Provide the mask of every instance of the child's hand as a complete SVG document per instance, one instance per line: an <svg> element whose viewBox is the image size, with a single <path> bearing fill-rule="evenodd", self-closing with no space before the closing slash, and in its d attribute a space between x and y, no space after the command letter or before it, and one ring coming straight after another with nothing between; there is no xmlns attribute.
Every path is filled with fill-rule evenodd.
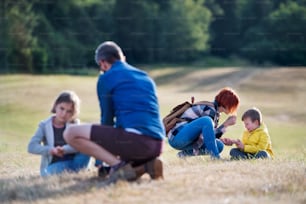
<svg viewBox="0 0 306 204"><path fill-rule="evenodd" d="M64 156L64 151L62 147L58 146L53 148L52 148L50 152L50 154L55 156L62 157Z"/></svg>
<svg viewBox="0 0 306 204"><path fill-rule="evenodd" d="M65 149L61 146L57 146L58 151L59 155L62 155L59 157L63 157L65 153L64 150Z"/></svg>
<svg viewBox="0 0 306 204"><path fill-rule="evenodd" d="M244 148L244 144L238 139L235 143L238 148L243 150Z"/></svg>
<svg viewBox="0 0 306 204"><path fill-rule="evenodd" d="M220 139L225 145L230 146L234 143L233 142L230 138L222 138Z"/></svg>

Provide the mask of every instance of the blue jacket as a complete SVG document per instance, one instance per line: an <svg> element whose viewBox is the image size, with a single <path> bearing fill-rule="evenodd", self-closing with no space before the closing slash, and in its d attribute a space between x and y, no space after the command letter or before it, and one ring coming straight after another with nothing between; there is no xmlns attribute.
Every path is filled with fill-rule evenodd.
<svg viewBox="0 0 306 204"><path fill-rule="evenodd" d="M158 100L156 94L156 89L155 84L151 78L144 72L122 61L116 61L108 71L100 75L97 84L97 92L100 104L101 114L101 124L114 126L114 127L126 129L131 128L140 132L144 135L150 136L157 139L163 139L165 135L165 131L160 118Z"/></svg>

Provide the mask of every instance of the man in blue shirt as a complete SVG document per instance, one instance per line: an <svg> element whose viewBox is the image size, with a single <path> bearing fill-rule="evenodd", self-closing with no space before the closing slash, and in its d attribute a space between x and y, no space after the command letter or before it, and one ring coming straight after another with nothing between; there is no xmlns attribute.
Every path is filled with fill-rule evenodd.
<svg viewBox="0 0 306 204"><path fill-rule="evenodd" d="M158 157L161 153L165 131L160 116L155 84L151 78L144 72L132 66L125 62L125 58L121 49L115 42L108 41L99 45L95 53L95 59L100 68L103 73L99 77L97 85L97 92L100 104L101 114L101 125L82 125L70 127L65 131L64 136L67 142L73 147L81 152L92 156L107 163L111 168L108 180L115 183L118 179L130 180L134 180L145 173L149 173L152 179L163 178L162 163Z"/></svg>

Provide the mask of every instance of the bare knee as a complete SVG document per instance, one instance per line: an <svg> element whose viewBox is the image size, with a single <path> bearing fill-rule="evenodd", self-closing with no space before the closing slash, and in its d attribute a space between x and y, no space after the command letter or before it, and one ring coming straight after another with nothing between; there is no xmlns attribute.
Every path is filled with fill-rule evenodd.
<svg viewBox="0 0 306 204"><path fill-rule="evenodd" d="M81 138L88 139L90 136L91 125L71 125L73 126L68 126L65 130L63 134L63 136L65 140L68 144L70 144L77 138Z"/></svg>
<svg viewBox="0 0 306 204"><path fill-rule="evenodd" d="M73 128L69 126L67 127L66 128L63 134L64 140L68 143L70 143L72 136L72 132L71 128Z"/></svg>

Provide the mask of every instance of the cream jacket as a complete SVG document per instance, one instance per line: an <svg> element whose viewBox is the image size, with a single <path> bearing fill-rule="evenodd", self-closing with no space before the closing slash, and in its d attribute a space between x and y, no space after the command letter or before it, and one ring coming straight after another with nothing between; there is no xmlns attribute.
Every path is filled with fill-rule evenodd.
<svg viewBox="0 0 306 204"><path fill-rule="evenodd" d="M29 153L41 155L41 159L40 172L41 176L45 176L46 174L45 172L47 167L50 163L52 160L52 154L51 156L50 151L54 146L54 133L52 123L52 118L55 116L53 115L39 123L38 129L36 131L34 135L31 139L28 145L28 151ZM77 152L74 148L67 144L63 146L65 154L73 153ZM67 122L66 127L72 124ZM79 121L76 122L79 123Z"/></svg>

